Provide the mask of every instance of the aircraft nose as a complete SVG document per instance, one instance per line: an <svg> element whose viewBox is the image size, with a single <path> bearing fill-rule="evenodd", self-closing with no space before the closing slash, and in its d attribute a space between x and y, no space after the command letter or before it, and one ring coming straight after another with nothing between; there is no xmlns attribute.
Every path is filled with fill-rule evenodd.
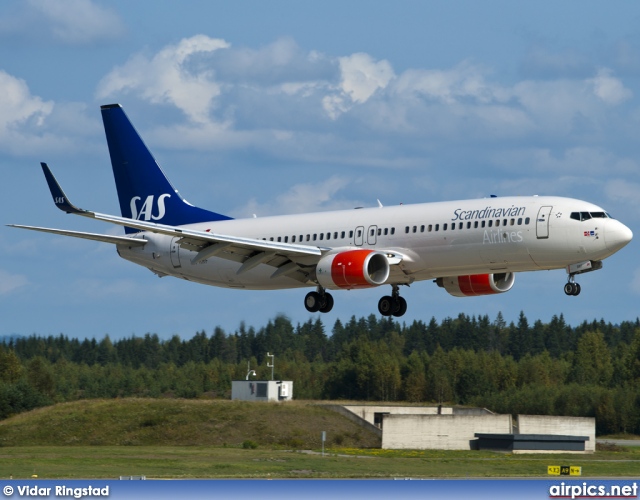
<svg viewBox="0 0 640 500"><path fill-rule="evenodd" d="M618 221L610 221L615 223L613 224L607 225L605 232L605 242L607 249L614 252L619 250L629 243L632 240L633 234L631 230L623 224Z"/></svg>

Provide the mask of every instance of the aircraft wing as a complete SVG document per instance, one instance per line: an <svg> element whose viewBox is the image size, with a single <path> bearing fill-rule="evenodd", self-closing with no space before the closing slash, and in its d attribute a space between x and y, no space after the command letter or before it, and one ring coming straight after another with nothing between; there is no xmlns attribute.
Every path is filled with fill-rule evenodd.
<svg viewBox="0 0 640 500"><path fill-rule="evenodd" d="M138 238L121 236L115 236L100 234L75 231L30 226L9 224L8 227L13 227L20 228L42 232L50 233L79 238L115 244L122 244L130 246L142 246L146 244L147 240L142 238Z"/></svg>
<svg viewBox="0 0 640 500"><path fill-rule="evenodd" d="M302 267L294 262L301 257L319 257L328 250L318 247L277 242L220 234L192 229L182 226L178 227L99 213L82 209L71 203L46 163L41 163L42 168L55 204L61 211L136 229L179 238L176 242L185 249L198 252L192 260L194 264L215 256L232 260L243 264L237 274L241 274L263 263L276 267L273 277L288 275L302 281L306 280L306 273L297 273ZM12 225L16 227L118 244L130 244L135 241L134 245L143 244L147 241L139 238L121 237L18 225Z"/></svg>

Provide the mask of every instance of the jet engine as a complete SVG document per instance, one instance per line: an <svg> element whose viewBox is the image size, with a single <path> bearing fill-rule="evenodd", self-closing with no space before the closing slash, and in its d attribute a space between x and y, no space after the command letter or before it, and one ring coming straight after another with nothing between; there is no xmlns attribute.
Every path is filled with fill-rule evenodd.
<svg viewBox="0 0 640 500"><path fill-rule="evenodd" d="M487 295L506 292L510 290L514 283L515 277L514 273L509 272L505 273L469 275L440 278L436 280L437 285L446 289L449 294L459 297Z"/></svg>
<svg viewBox="0 0 640 500"><path fill-rule="evenodd" d="M381 285L389 278L390 266L385 254L374 250L364 249L357 249L326 255L318 262L316 269L316 277L321 286L328 289L351 289L375 287Z"/></svg>

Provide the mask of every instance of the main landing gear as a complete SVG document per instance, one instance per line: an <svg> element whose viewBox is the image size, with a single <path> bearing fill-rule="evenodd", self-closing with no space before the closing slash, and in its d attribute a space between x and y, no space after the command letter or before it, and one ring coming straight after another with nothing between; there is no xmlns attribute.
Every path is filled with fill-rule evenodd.
<svg viewBox="0 0 640 500"><path fill-rule="evenodd" d="M310 292L306 295L304 303L307 310L312 313L318 312L327 313L333 308L334 302L332 295L326 292L324 288L318 285L317 290L318 291Z"/></svg>
<svg viewBox="0 0 640 500"><path fill-rule="evenodd" d="M402 317L407 311L407 303L405 299L399 295L399 287L395 283L392 287L392 296L384 296L379 300L378 309L381 315L386 316Z"/></svg>
<svg viewBox="0 0 640 500"><path fill-rule="evenodd" d="M407 312L407 303L405 299L399 295L399 286L394 284L392 287L392 295L382 297L378 304L378 309L381 315L386 316L390 316L401 317ZM312 313L318 312L327 313L331 311L334 304L334 300L331 294L327 292L323 287L318 286L316 291L309 292L305 297L304 303L306 310Z"/></svg>

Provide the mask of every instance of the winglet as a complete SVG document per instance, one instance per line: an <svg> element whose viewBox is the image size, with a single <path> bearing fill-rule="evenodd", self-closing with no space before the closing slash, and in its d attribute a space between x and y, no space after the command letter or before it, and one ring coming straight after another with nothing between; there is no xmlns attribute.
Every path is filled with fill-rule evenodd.
<svg viewBox="0 0 640 500"><path fill-rule="evenodd" d="M87 213L87 211L78 208L70 202L46 163L41 162L41 166L55 204L59 209L67 213L78 214L83 215Z"/></svg>

